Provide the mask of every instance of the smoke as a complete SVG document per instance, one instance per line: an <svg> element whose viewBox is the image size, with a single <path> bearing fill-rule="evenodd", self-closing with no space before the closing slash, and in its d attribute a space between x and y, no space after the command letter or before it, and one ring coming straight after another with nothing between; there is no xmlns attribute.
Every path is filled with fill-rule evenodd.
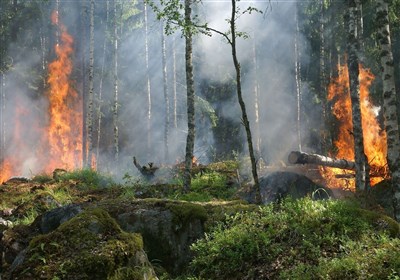
<svg viewBox="0 0 400 280"><path fill-rule="evenodd" d="M286 161L286 156L289 151L298 147L298 142L296 134L296 123L297 115L295 87L295 57L294 41L296 29L295 15L296 9L294 1L271 1L270 7L265 1L259 1L249 2L238 2L239 11L244 11L251 6L263 11L263 15L255 12L251 14L243 14L237 21L237 31L246 33L249 37L248 39L238 38L238 45L237 50L242 71L242 89L251 123L254 138L257 127L254 122L256 117L254 100L256 87L258 88L259 100L259 124L261 143L260 156L270 163L275 163L279 161ZM202 54L201 58L200 76L216 80L224 80L228 76L234 80L234 70L230 47L220 35L214 33L212 37L201 36L197 44ZM225 33L230 29L226 19L230 18L230 1L206 1L202 7L206 15L209 26ZM240 109L236 106L229 106L230 110L223 111L233 119L240 120ZM299 38L301 46L306 44L300 33Z"/></svg>
<svg viewBox="0 0 400 280"><path fill-rule="evenodd" d="M169 104L168 156L165 149L165 127L166 121L162 61L162 28L153 11L148 7L147 35L144 30L143 2L138 4L129 11L119 9L120 20L124 17L124 24L118 27L118 118L120 157L118 164L114 161L113 140L113 125L114 79L113 74L112 9L107 10L106 1L100 1L96 3L95 20L95 91L96 111L101 104L101 127L97 127L97 117L95 123L94 145L97 145L97 133L100 133L98 166L100 170L122 174L133 171L132 157L136 156L142 163L152 162L156 164L173 163L184 160L187 128L186 117L186 89L184 39L179 32L165 37ZM296 109L294 48L295 26L295 1L239 1L241 11L252 5L265 13L243 14L238 20L237 30L247 32L249 39L238 38L237 49L241 65L243 92L254 136L256 135L254 93L257 85L259 98L259 136L261 140L260 157L272 164L286 159L287 153L298 146L296 129L297 107ZM45 74L42 68L43 61L49 63L55 39L52 35L47 35L47 53L42 55L39 43L26 44L26 39L9 46L10 55L14 58L14 67L6 76L7 109L4 113L7 139L5 157L12 156L20 167L15 175L30 175L40 171L45 159L39 158L40 152L36 146L43 134L41 129L47 120L47 103L42 85ZM211 37L198 33L194 40L194 53L196 92L203 102L197 102L195 155L204 163L214 159L209 153L220 139L216 139L211 116L214 112L217 116L240 126L241 114L234 87L228 87L230 97L218 103L205 91L205 85L215 85L234 84L235 75L230 46L222 36L215 34ZM82 25L88 23L87 12L80 2L60 1L60 19L74 37L74 86L81 96L87 92L87 69L81 66L88 63L89 28L82 30ZM205 1L193 10L211 27L226 33L230 28L225 19L230 17L231 1ZM49 11L42 14L43 18L30 26L29 30L21 30L18 37L23 39L46 26L48 34L55 32L48 24L43 25L50 15L51 8L45 6ZM236 135L244 155L247 145L243 127ZM151 107L149 112L147 74L150 80ZM15 137L17 121L21 125L19 141ZM27 83L29 75L42 78ZM148 68L146 64L146 36L148 51ZM21 52L23 45L33 47ZM15 112L22 106L27 112ZM300 35L301 45L308 45ZM303 61L307 59L303 53Z"/></svg>

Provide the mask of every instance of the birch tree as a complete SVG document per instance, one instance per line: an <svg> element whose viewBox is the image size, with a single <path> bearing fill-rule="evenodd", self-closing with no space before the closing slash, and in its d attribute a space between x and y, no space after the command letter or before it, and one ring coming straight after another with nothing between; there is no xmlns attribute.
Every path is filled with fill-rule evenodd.
<svg viewBox="0 0 400 280"><path fill-rule="evenodd" d="M184 189L188 192L191 186L191 177L192 161L194 154L195 128L195 100L194 77L193 67L192 52L192 40L193 35L192 20L192 11L191 6L194 0L185 0L184 5L184 25L185 47L185 57L186 73L187 95L187 109L188 129L186 145L185 161L184 184Z"/></svg>
<svg viewBox="0 0 400 280"><path fill-rule="evenodd" d="M169 157L169 137L170 115L170 106L168 90L167 68L166 47L166 42L164 32L164 26L163 21L160 26L161 26L161 32L162 54L162 65L163 81L163 85L165 113L164 134L164 157L165 161L167 161Z"/></svg>
<svg viewBox="0 0 400 280"><path fill-rule="evenodd" d="M92 167L93 155L93 116L94 82L94 11L95 7L94 4L94 0L90 0L89 19L89 73L88 77L89 89L87 99L86 131L87 133L87 148L86 167L88 168Z"/></svg>
<svg viewBox="0 0 400 280"><path fill-rule="evenodd" d="M112 112L113 110L113 127L114 135L113 148L115 162L119 160L119 138L118 115L118 60L118 34L117 11L117 4L115 0L113 2L113 14L114 18L113 27L113 69L114 91L114 98Z"/></svg>
<svg viewBox="0 0 400 280"><path fill-rule="evenodd" d="M348 13L347 17L348 37L347 45L348 59L347 63L349 71L350 93L352 110L353 134L354 140L355 162L356 166L355 170L356 176L356 191L368 191L370 183L369 176L369 168L366 156L364 150L361 115L360 102L359 68L359 60L358 56L359 52L359 43L357 35L357 22L356 17L357 15L356 0L348 0Z"/></svg>
<svg viewBox="0 0 400 280"><path fill-rule="evenodd" d="M193 22L192 15L192 6L195 0L185 0L183 4L180 0L160 0L161 8L153 2L149 1L150 5L156 13L159 20L164 18L165 22L165 30L166 34L171 34L178 29L180 29L185 39L185 57L186 79L187 118L188 129L187 134L185 154L185 167L183 177L184 190L189 191L191 187L191 175L194 153L195 131L195 96L194 81L193 58L193 36L197 31Z"/></svg>
<svg viewBox="0 0 400 280"><path fill-rule="evenodd" d="M148 38L148 13L147 4L145 1L144 6L144 16L145 38L145 54L146 74L146 78L147 100L147 151L148 155L150 153L151 145L151 133L152 111L152 106L151 85L150 77L149 60Z"/></svg>
<svg viewBox="0 0 400 280"><path fill-rule="evenodd" d="M397 221L400 221L400 143L398 119L398 115L396 107L397 102L396 98L396 94L394 74L394 66L389 23L388 4L389 0L377 0L377 13L378 35L377 37L380 48L380 53L381 71L383 86L383 108L384 122L387 135L387 160L389 167L393 192L393 197L394 215Z"/></svg>

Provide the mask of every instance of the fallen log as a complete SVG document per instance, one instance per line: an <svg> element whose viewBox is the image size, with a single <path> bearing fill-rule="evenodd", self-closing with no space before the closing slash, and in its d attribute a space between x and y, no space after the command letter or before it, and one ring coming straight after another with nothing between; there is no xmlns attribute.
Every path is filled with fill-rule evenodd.
<svg viewBox="0 0 400 280"><path fill-rule="evenodd" d="M354 170L355 168L355 162L344 159L337 159L321 155L315 154L310 154L298 151L291 151L288 157L288 162L291 164L313 164L330 167L338 168L343 169Z"/></svg>

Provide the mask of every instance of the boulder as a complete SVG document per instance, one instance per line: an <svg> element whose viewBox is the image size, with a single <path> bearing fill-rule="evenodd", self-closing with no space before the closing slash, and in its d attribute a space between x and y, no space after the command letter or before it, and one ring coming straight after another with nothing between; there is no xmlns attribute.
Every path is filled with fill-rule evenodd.
<svg viewBox="0 0 400 280"><path fill-rule="evenodd" d="M37 225L39 227L39 231L44 234L51 232L57 228L63 223L69 220L78 214L82 212L82 208L78 205L74 204L71 204L51 210L38 217L34 222L33 225Z"/></svg>
<svg viewBox="0 0 400 280"><path fill-rule="evenodd" d="M306 196L310 196L314 199L324 199L332 197L332 193L330 189L317 184L307 177L293 172L281 171L269 173L259 178L261 196L263 204L267 204L272 202L276 202L284 198L289 196L295 199L301 198ZM238 195L243 199L251 203L255 203L255 193L254 186L247 186L247 188L241 190Z"/></svg>
<svg viewBox="0 0 400 280"><path fill-rule="evenodd" d="M138 204L133 203L119 209L117 214L109 211L124 231L131 232L138 232L143 236L144 246L150 260L155 261L170 274L177 275L183 271L187 266L192 258L192 253L189 246L204 235L204 222L207 218L207 213L203 206L197 204L185 202L158 200L156 203Z"/></svg>
<svg viewBox="0 0 400 280"><path fill-rule="evenodd" d="M128 233L122 230L111 216L102 209L96 208L95 209L85 210L69 220L62 223L59 227L47 234L38 235L32 239L26 249L22 250L9 270L4 274L11 279L101 279L158 279L143 249L143 241L141 235L136 233Z"/></svg>

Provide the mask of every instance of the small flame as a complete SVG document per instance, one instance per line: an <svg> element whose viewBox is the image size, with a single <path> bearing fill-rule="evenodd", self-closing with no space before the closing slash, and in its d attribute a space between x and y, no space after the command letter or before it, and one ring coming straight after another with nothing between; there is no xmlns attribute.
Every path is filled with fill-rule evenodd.
<svg viewBox="0 0 400 280"><path fill-rule="evenodd" d="M359 70L361 111L365 154L371 167L371 186L385 179L388 175L386 157L387 148L386 143L386 132L382 130L377 119L377 114L380 108L371 104L369 96L369 89L375 77L369 70L364 68L360 65ZM328 90L328 100L334 102L332 110L339 123L339 132L338 137L334 144L337 150L335 157L354 161L354 146L351 101L349 87L349 77L347 65L342 66L338 65L339 77L330 83ZM335 168L323 168L321 173L325 176L329 185L335 187L343 187L343 181L335 177L345 177L349 174L355 174L353 172ZM355 180L347 180L344 182L350 190L355 188Z"/></svg>

